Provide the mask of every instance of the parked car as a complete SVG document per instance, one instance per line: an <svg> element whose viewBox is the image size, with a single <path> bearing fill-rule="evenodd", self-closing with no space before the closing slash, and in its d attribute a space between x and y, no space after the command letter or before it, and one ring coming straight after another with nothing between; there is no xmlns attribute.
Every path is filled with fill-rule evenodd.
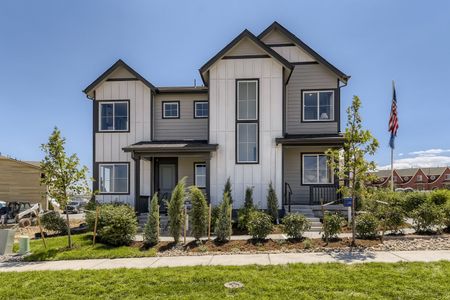
<svg viewBox="0 0 450 300"><path fill-rule="evenodd" d="M65 211L64 209L64 213L80 213L84 212L85 207L87 203L84 201L80 201L76 200L78 201L70 201L67 205Z"/></svg>
<svg viewBox="0 0 450 300"><path fill-rule="evenodd" d="M2 201L0 201L0 210L2 207L6 207L6 202Z"/></svg>

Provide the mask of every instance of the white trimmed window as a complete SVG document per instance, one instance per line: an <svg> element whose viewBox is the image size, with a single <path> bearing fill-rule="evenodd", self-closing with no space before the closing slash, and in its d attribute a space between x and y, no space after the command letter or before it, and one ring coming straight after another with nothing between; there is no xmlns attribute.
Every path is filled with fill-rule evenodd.
<svg viewBox="0 0 450 300"><path fill-rule="evenodd" d="M328 165L327 160L327 156L324 154L303 154L302 159L302 184L331 184L334 182L332 172Z"/></svg>
<svg viewBox="0 0 450 300"><path fill-rule="evenodd" d="M195 175L195 185L200 188L205 188L206 186L206 164L204 163L195 163L194 167Z"/></svg>
<svg viewBox="0 0 450 300"><path fill-rule="evenodd" d="M101 102L99 106L99 115L100 113L99 123L100 131L128 131L128 114L129 108L128 101L115 101L113 102Z"/></svg>
<svg viewBox="0 0 450 300"><path fill-rule="evenodd" d="M195 101L194 104L194 118L207 118L209 110L208 103L207 101Z"/></svg>
<svg viewBox="0 0 450 300"><path fill-rule="evenodd" d="M418 182L422 182L423 180L423 179L422 175L417 175L416 181Z"/></svg>
<svg viewBox="0 0 450 300"><path fill-rule="evenodd" d="M259 158L258 157L259 147L258 134L259 127L258 120L258 80L237 80L237 97L236 101L237 109L236 127L237 141L237 147L236 151L237 155L237 163L258 163Z"/></svg>
<svg viewBox="0 0 450 300"><path fill-rule="evenodd" d="M129 165L121 163L117 163L113 164L99 164L99 172L100 192L104 194L113 193L128 193L128 186Z"/></svg>
<svg viewBox="0 0 450 300"><path fill-rule="evenodd" d="M163 118L165 119L176 118L180 118L179 109L179 102L177 101L173 101L175 102L163 102Z"/></svg>
<svg viewBox="0 0 450 300"><path fill-rule="evenodd" d="M303 121L334 121L334 91L330 90L326 91L303 91L302 97L303 109Z"/></svg>

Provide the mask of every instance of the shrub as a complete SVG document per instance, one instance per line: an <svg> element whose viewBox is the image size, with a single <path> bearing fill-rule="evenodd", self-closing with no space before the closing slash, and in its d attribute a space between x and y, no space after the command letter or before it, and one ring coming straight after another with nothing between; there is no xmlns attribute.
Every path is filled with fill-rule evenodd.
<svg viewBox="0 0 450 300"><path fill-rule="evenodd" d="M441 227L445 224L445 215L444 210L442 207L435 204L430 200L422 204L414 210L412 211L411 216L413 220L413 226L416 231L420 233L430 232L435 229L439 232L441 231Z"/></svg>
<svg viewBox="0 0 450 300"><path fill-rule="evenodd" d="M150 204L150 209L147 222L144 228L144 232L143 234L144 240L144 244L148 246L157 244L159 240L159 210L158 195L159 194L155 193L152 198Z"/></svg>
<svg viewBox="0 0 450 300"><path fill-rule="evenodd" d="M134 210L129 206L124 204L120 205L116 204L106 204L100 206L99 215L97 225L97 237L104 243L115 246L130 245L137 231L137 221ZM95 222L95 212L89 212L86 216L86 220L90 228L93 229Z"/></svg>
<svg viewBox="0 0 450 300"><path fill-rule="evenodd" d="M232 187L230 179L230 177L228 177L226 182L224 188L223 194L228 193L229 198L230 200L230 204L233 204L232 191Z"/></svg>
<svg viewBox="0 0 450 300"><path fill-rule="evenodd" d="M182 178L175 187L172 192L170 201L168 203L169 227L170 234L174 239L176 245L179 241L180 237L184 220L184 211L185 189L185 178Z"/></svg>
<svg viewBox="0 0 450 300"><path fill-rule="evenodd" d="M446 231L449 232L450 232L450 201L448 201L443 208L444 218L444 224L446 227Z"/></svg>
<svg viewBox="0 0 450 300"><path fill-rule="evenodd" d="M65 219L60 216L58 212L52 211L50 211L46 213L41 217L41 221L42 225L46 230L53 231L59 234L66 234L67 232L67 225Z"/></svg>
<svg viewBox="0 0 450 300"><path fill-rule="evenodd" d="M219 205L212 207L211 212L211 232L215 232L215 227L217 223L218 218L220 213L220 205Z"/></svg>
<svg viewBox="0 0 450 300"><path fill-rule="evenodd" d="M273 228L272 217L267 214L263 212L254 210L251 214L250 213L249 220L247 227L248 231L252 238L256 240L262 240L266 238L268 234L270 234Z"/></svg>
<svg viewBox="0 0 450 300"><path fill-rule="evenodd" d="M376 237L377 235L378 223L379 222L375 215L371 213L363 213L365 214L361 214L356 217L355 222L356 232L358 237L364 239L371 239Z"/></svg>
<svg viewBox="0 0 450 300"><path fill-rule="evenodd" d="M289 237L295 239L301 239L304 232L310 229L311 225L309 221L304 215L297 213L291 213L293 214L289 214L282 219L282 223L284 224L284 233Z"/></svg>
<svg viewBox="0 0 450 300"><path fill-rule="evenodd" d="M204 194L198 187L192 186L190 192L192 206L191 213L191 217L192 233L196 240L198 240L206 234L208 223L208 206Z"/></svg>
<svg viewBox="0 0 450 300"><path fill-rule="evenodd" d="M245 192L245 196L244 207L245 208L249 210L253 209L254 208L253 199L253 188L251 187L247 187Z"/></svg>
<svg viewBox="0 0 450 300"><path fill-rule="evenodd" d="M268 213L271 217L272 218L272 222L275 222L275 224L278 220L278 201L276 193L273 187L271 182L269 185L267 197L267 207Z"/></svg>
<svg viewBox="0 0 450 300"><path fill-rule="evenodd" d="M255 209L253 202L253 190L251 187L247 187L246 191L245 192L245 197L244 206L238 210L238 228L241 230L247 230L248 226L247 227L250 215Z"/></svg>
<svg viewBox="0 0 450 300"><path fill-rule="evenodd" d="M224 193L224 198L222 202L219 207L219 212L216 225L215 224L215 229L216 237L217 241L222 242L227 241L229 237L231 234L232 227L230 215L231 213L231 206L228 194Z"/></svg>
<svg viewBox="0 0 450 300"><path fill-rule="evenodd" d="M323 232L322 237L325 241L331 238L337 238L337 234L341 233L341 226L343 222L343 218L338 214L336 213L332 213L326 212L323 218Z"/></svg>
<svg viewBox="0 0 450 300"><path fill-rule="evenodd" d="M425 193L421 192L414 192L406 195L404 200L403 203L403 208L407 216L411 217L411 213L416 209L427 201L427 196Z"/></svg>
<svg viewBox="0 0 450 300"><path fill-rule="evenodd" d="M443 205L450 201L450 192L446 190L434 190L430 195L430 199L434 204L439 205Z"/></svg>
<svg viewBox="0 0 450 300"><path fill-rule="evenodd" d="M372 192L367 198L364 202L363 209L373 214L380 220L385 230L390 230L394 232L399 232L401 228L405 221L405 217L406 217L403 205L404 203L405 194L396 192L386 189L381 189ZM385 202L386 204L377 202L377 200Z"/></svg>

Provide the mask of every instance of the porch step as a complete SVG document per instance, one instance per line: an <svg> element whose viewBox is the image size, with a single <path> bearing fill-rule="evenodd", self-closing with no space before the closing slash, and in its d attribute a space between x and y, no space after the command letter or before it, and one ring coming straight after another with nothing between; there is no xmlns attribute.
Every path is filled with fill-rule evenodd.
<svg viewBox="0 0 450 300"><path fill-rule="evenodd" d="M309 221L311 225L310 231L316 232L320 232L322 229L322 223L320 222L320 218L316 217L314 214L312 207L308 205L291 205L290 209L292 214L293 213L299 213L305 216ZM286 204L285 209L285 211L288 212L289 208Z"/></svg>

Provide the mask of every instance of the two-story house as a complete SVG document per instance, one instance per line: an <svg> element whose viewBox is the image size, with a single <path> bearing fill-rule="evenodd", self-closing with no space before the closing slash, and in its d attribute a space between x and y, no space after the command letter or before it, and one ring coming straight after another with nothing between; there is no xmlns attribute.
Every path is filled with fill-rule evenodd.
<svg viewBox="0 0 450 300"><path fill-rule="evenodd" d="M230 177L233 189L234 209L242 206L246 187L253 187L255 203L265 209L268 185L272 181L281 206L290 195L292 204L303 205L317 204L320 198L329 201L336 198L337 181L327 165L324 153L329 147L342 147L343 140L340 130L340 88L346 85L349 78L281 25L275 22L257 36L246 29L203 65L199 71L205 86L199 87L156 87L120 59L83 91L93 104L93 163L94 189L98 189L97 201L124 201L134 206L139 213L147 211L149 197L157 191L161 197L167 198L178 180L187 175L187 185L196 185L204 189L212 205L221 202L224 183Z"/></svg>

